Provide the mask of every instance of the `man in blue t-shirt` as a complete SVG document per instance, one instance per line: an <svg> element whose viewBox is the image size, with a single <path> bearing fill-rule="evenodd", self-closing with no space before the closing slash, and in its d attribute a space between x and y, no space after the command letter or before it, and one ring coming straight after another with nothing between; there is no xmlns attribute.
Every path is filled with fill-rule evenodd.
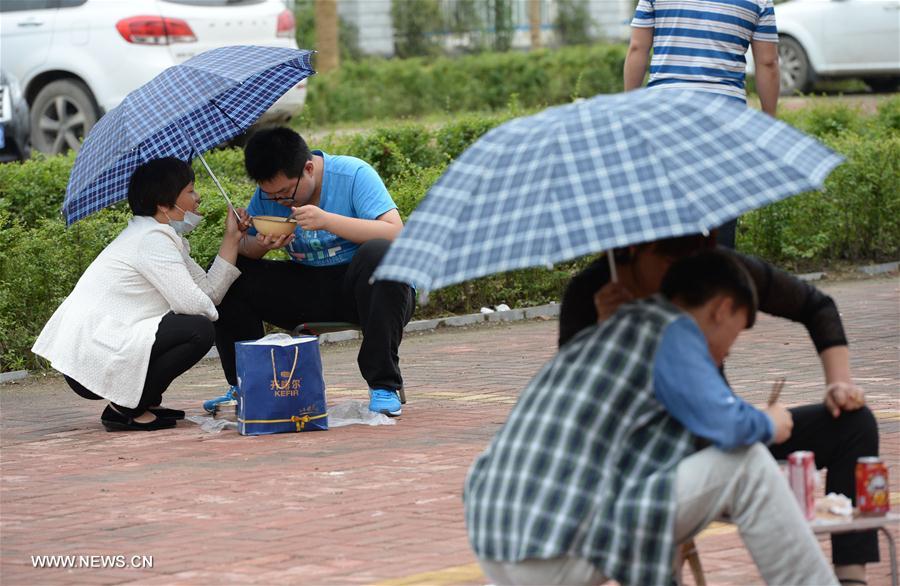
<svg viewBox="0 0 900 586"><path fill-rule="evenodd" d="M219 319L216 323L216 343L229 388L224 396L204 402L204 409L213 412L218 403L233 399L237 384L234 342L259 338L264 335L263 322L289 330L306 322L345 321L360 324L364 336L358 356L358 366L369 387L369 410L393 416L401 415L400 390L402 386L398 350L405 324L410 320L415 305L413 290L404 283L385 281L369 282L373 271L404 225L396 206L377 172L367 163L351 156L338 156L310 150L301 136L287 127L260 130L251 137L245 149L245 168L258 187L246 209L251 216L268 215L296 219L298 227L292 234L278 237L264 236L251 227L241 241L237 266L242 273L218 307ZM284 249L290 260L267 260L264 255L274 249Z"/></svg>

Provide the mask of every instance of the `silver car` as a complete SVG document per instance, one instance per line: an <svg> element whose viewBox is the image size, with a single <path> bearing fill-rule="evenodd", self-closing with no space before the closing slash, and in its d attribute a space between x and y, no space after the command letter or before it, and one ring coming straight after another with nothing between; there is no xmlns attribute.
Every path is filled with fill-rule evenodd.
<svg viewBox="0 0 900 586"><path fill-rule="evenodd" d="M103 113L118 105L125 96L150 80L165 69L212 48L243 44L296 48L294 15L283 0L1 0L0 5L0 66L19 78L31 110L31 140L35 149L49 153L58 153L79 148L80 142ZM285 122L302 108L305 98L305 80L281 98L261 119L262 123Z"/></svg>
<svg viewBox="0 0 900 586"><path fill-rule="evenodd" d="M0 68L0 162L15 161L27 159L30 155L29 122L29 111L27 103L18 81L15 77Z"/></svg>
<svg viewBox="0 0 900 586"><path fill-rule="evenodd" d="M900 80L900 0L789 0L774 6L779 37L779 55L781 78L781 93L787 95L810 90L815 81L828 79L861 78L875 91L895 90Z"/></svg>

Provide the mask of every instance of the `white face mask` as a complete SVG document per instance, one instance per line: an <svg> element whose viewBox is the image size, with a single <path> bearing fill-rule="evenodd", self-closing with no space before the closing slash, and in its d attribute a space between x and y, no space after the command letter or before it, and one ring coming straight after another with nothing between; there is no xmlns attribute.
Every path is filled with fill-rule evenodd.
<svg viewBox="0 0 900 586"><path fill-rule="evenodd" d="M174 220L169 217L168 214L165 214L169 220L169 224L178 234L183 235L188 233L201 223L203 216L202 216L190 211L186 211L176 205L175 207L184 213L184 217L183 220Z"/></svg>

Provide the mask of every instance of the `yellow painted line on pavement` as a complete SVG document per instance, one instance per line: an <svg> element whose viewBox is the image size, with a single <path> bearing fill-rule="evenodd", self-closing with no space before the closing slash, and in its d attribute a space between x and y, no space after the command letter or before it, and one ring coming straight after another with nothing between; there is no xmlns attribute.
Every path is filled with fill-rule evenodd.
<svg viewBox="0 0 900 586"><path fill-rule="evenodd" d="M873 413L878 421L900 421L900 410L873 410Z"/></svg>
<svg viewBox="0 0 900 586"><path fill-rule="evenodd" d="M444 400L448 401L461 402L496 403L507 403L512 404L517 401L517 397L505 395L500 393L466 394L455 392L444 392L430 391L422 392L416 391L416 398Z"/></svg>
<svg viewBox="0 0 900 586"><path fill-rule="evenodd" d="M465 582L486 581L478 563L446 568L434 571L421 573L399 578L382 581L375 584L375 586L411 586L415 585L446 586Z"/></svg>

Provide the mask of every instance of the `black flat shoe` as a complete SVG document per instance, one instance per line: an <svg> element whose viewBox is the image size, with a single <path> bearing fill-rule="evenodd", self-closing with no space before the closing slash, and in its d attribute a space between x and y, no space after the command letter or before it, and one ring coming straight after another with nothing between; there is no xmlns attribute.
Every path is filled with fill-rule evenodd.
<svg viewBox="0 0 900 586"><path fill-rule="evenodd" d="M152 421L144 423L136 421L131 417L123 415L108 405L101 416L101 423L108 432L119 431L151 431L176 427L176 420L158 417Z"/></svg>
<svg viewBox="0 0 900 586"><path fill-rule="evenodd" d="M149 407L148 410L159 418L162 418L176 420L183 420L185 417L185 411L160 407Z"/></svg>

